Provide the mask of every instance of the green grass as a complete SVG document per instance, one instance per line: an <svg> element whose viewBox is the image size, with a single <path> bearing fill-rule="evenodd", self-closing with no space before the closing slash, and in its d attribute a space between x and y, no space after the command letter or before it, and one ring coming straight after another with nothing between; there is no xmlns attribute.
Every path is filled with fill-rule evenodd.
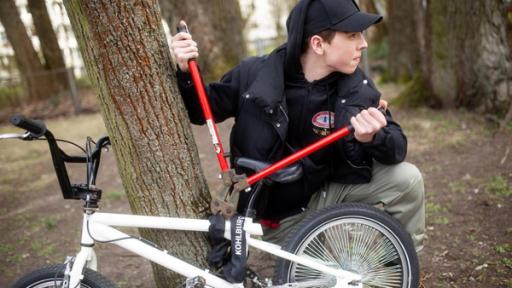
<svg viewBox="0 0 512 288"><path fill-rule="evenodd" d="M501 263L511 269L512 269L512 258L502 258L500 261Z"/></svg>
<svg viewBox="0 0 512 288"><path fill-rule="evenodd" d="M51 230L55 228L56 228L57 224L57 220L51 217L44 217L40 220L43 225L44 225L47 230Z"/></svg>
<svg viewBox="0 0 512 288"><path fill-rule="evenodd" d="M22 259L23 258L21 254L17 253L17 248L10 244L4 244L0 243L0 257L5 261L9 263L19 263Z"/></svg>
<svg viewBox="0 0 512 288"><path fill-rule="evenodd" d="M459 181L453 181L448 183L449 188L452 193L462 193L466 192L467 188L466 186L466 182L462 180L457 180Z"/></svg>
<svg viewBox="0 0 512 288"><path fill-rule="evenodd" d="M495 195L499 197L512 197L512 187L504 177L500 176L492 176L491 178L487 180L487 181L484 185L485 191L491 194Z"/></svg>
<svg viewBox="0 0 512 288"><path fill-rule="evenodd" d="M441 212L446 212L446 208L439 204L433 203L427 203L426 206L426 213L429 214L433 214Z"/></svg>
<svg viewBox="0 0 512 288"><path fill-rule="evenodd" d="M474 241L476 240L476 236L472 234L468 234L470 235L467 235L467 239L473 242Z"/></svg>
<svg viewBox="0 0 512 288"><path fill-rule="evenodd" d="M508 253L512 253L512 244L506 243L504 244L497 244L494 248L495 251L501 254Z"/></svg>
<svg viewBox="0 0 512 288"><path fill-rule="evenodd" d="M55 244L51 243L46 243L42 241L38 240L34 240L31 244L31 248L34 253L41 257L49 258L53 259L55 255Z"/></svg>
<svg viewBox="0 0 512 288"><path fill-rule="evenodd" d="M108 200L114 201L116 200L120 200L126 198L126 194L125 194L124 190L115 190L111 191L104 191L101 196Z"/></svg>
<svg viewBox="0 0 512 288"><path fill-rule="evenodd" d="M437 216L439 217L433 217L435 218L431 221L435 224L445 225L449 224L449 219L447 217L441 216Z"/></svg>

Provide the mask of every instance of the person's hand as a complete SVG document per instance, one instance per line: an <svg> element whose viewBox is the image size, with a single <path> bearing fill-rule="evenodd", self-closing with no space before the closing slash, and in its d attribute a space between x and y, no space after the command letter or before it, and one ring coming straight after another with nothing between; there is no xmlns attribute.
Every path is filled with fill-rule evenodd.
<svg viewBox="0 0 512 288"><path fill-rule="evenodd" d="M372 107L362 111L354 117L352 117L350 121L355 130L354 136L359 142L366 143L373 141L374 136L379 130L387 125L387 121L384 115L380 111Z"/></svg>
<svg viewBox="0 0 512 288"><path fill-rule="evenodd" d="M172 39L171 50L175 57L179 66L180 70L184 72L188 72L188 60L190 59L197 58L199 55L198 51L197 44L193 39L192 41L192 37L189 33L181 32L174 35ZM184 24L184 21L181 22Z"/></svg>

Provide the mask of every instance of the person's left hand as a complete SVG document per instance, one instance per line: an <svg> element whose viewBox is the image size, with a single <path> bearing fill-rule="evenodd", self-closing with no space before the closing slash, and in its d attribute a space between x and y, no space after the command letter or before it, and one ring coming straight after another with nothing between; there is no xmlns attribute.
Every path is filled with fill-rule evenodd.
<svg viewBox="0 0 512 288"><path fill-rule="evenodd" d="M354 117L352 117L350 121L355 130L354 135L359 142L366 143L373 141L374 136L379 130L387 125L387 121L384 115L378 110L376 108L370 107L369 109L361 111L359 114Z"/></svg>

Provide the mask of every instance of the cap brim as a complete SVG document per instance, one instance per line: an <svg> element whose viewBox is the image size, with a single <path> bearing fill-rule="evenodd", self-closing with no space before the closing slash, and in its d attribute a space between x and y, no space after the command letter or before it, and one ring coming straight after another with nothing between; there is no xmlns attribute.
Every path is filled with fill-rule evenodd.
<svg viewBox="0 0 512 288"><path fill-rule="evenodd" d="M362 12L358 12L336 24L332 26L332 28L339 31L348 32L361 32L365 30L372 25L378 23L382 21L383 17L379 15Z"/></svg>

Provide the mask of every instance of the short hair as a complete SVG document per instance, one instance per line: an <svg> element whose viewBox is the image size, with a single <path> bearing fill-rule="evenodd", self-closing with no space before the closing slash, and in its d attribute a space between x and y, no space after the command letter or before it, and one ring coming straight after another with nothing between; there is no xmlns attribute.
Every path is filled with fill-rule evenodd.
<svg viewBox="0 0 512 288"><path fill-rule="evenodd" d="M319 36L325 41L330 44L336 34L336 31L331 29L327 29L325 30L324 30L306 38L303 44L302 51L300 52L304 53L308 50L310 41L312 37L316 35Z"/></svg>

